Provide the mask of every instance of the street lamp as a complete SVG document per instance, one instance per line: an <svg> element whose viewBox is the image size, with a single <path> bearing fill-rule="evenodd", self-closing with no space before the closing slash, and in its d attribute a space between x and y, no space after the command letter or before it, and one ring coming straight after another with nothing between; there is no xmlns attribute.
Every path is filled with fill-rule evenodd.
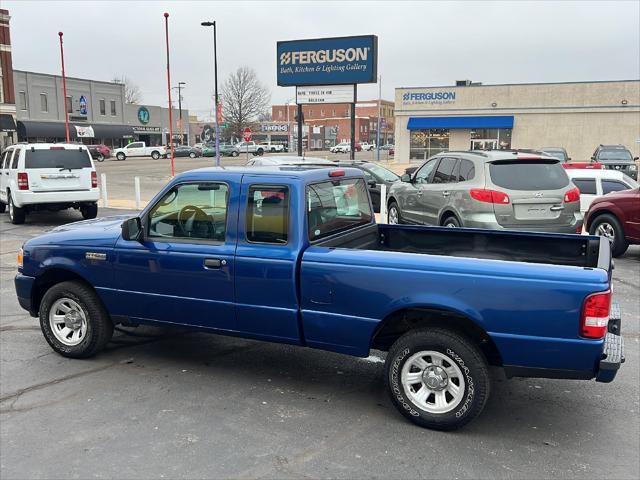
<svg viewBox="0 0 640 480"><path fill-rule="evenodd" d="M182 118L182 113L181 102L182 98L181 94L181 90L186 84L186 82L178 82L178 86L177 87L173 87L171 88L176 89L178 90L179 112L180 128L181 138L181 142L179 143L183 144L184 138L184 130Z"/></svg>
<svg viewBox="0 0 640 480"><path fill-rule="evenodd" d="M216 165L219 166L221 165L220 158L220 150L219 145L220 129L218 117L218 105L219 99L218 92L217 69L217 56L216 33L216 22L206 21L200 23L205 27L213 27L213 39L214 61L214 79L215 113L215 120L216 138L215 142L216 158Z"/></svg>
<svg viewBox="0 0 640 480"><path fill-rule="evenodd" d="M63 32L58 32L59 37L61 56L62 73L63 89L64 100L65 120L66 142L70 144L69 114L68 116L67 100L66 79L64 61L63 38Z"/></svg>

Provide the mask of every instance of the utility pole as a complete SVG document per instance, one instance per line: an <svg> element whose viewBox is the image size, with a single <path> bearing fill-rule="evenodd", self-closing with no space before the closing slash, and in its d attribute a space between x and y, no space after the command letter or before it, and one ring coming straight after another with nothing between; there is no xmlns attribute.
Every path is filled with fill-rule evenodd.
<svg viewBox="0 0 640 480"><path fill-rule="evenodd" d="M166 43L167 76L168 95L169 111L169 137L170 135L169 144L170 150L171 172L172 177L175 176L174 159L173 135L172 111L173 107L171 98L170 73L169 46L168 21L169 14L166 12L164 13L165 21Z"/></svg>
<svg viewBox="0 0 640 480"><path fill-rule="evenodd" d="M381 118L381 74L379 77L379 88L378 109L377 122L376 145L377 155L376 158L377 162L381 161L380 160L380 138Z"/></svg>
<svg viewBox="0 0 640 480"><path fill-rule="evenodd" d="M216 21L206 21L201 23L202 26L208 27L213 26L213 38L214 60L214 86L215 108L215 120L216 138L215 142L216 156L216 165L221 166L220 157L219 139L220 137L220 128L218 115L219 107L218 82L217 67L217 58Z"/></svg>
<svg viewBox="0 0 640 480"><path fill-rule="evenodd" d="M184 128L182 116L182 111L181 102L182 98L181 94L181 90L186 84L186 82L178 82L178 86L173 88L178 90L178 94L179 98L178 97L179 107L179 120L180 124L181 142L179 143L183 144L184 142Z"/></svg>
<svg viewBox="0 0 640 480"><path fill-rule="evenodd" d="M61 56L62 72L63 90L64 100L63 102L65 114L66 143L70 143L69 115L67 104L66 77L65 72L64 60L63 41L63 32L59 32L58 35L59 35Z"/></svg>

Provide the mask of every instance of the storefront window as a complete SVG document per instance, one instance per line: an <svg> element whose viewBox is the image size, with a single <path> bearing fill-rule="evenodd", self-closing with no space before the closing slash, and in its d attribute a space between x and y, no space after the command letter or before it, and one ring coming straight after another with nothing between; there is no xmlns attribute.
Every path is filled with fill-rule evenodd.
<svg viewBox="0 0 640 480"><path fill-rule="evenodd" d="M438 153L449 150L449 129L429 129L427 130L412 130L410 133L410 160L421 161L426 159Z"/></svg>
<svg viewBox="0 0 640 480"><path fill-rule="evenodd" d="M471 132L471 144L470 146L471 150L486 150L509 149L511 146L511 129L473 129Z"/></svg>

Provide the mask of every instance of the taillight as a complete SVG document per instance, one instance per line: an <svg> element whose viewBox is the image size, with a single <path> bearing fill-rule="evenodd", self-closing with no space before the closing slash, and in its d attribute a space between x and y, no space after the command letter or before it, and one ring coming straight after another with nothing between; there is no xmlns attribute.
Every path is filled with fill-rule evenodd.
<svg viewBox="0 0 640 480"><path fill-rule="evenodd" d="M564 200L565 203L569 203L576 202L580 200L580 191L577 187L565 193Z"/></svg>
<svg viewBox="0 0 640 480"><path fill-rule="evenodd" d="M470 189L470 196L474 199L478 201L486 203L503 204L509 204L510 200L507 194L499 191L484 189Z"/></svg>
<svg viewBox="0 0 640 480"><path fill-rule="evenodd" d="M91 188L97 188L98 184L97 179L97 173L96 171L92 171L91 174Z"/></svg>
<svg viewBox="0 0 640 480"><path fill-rule="evenodd" d="M17 181L18 189L21 190L28 190L29 188L28 174L25 172L18 172L17 177Z"/></svg>
<svg viewBox="0 0 640 480"><path fill-rule="evenodd" d="M599 339L605 336L608 324L611 301L611 291L607 291L588 295L584 301L583 305L580 328L580 334L582 337Z"/></svg>

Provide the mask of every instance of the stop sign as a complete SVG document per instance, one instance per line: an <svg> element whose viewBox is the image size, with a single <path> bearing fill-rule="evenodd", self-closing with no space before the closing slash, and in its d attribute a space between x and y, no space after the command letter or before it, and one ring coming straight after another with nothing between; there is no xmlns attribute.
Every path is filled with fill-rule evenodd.
<svg viewBox="0 0 640 480"><path fill-rule="evenodd" d="M248 127L246 127L243 132L243 137L244 141L250 141L251 139L251 135L252 133L250 128Z"/></svg>

